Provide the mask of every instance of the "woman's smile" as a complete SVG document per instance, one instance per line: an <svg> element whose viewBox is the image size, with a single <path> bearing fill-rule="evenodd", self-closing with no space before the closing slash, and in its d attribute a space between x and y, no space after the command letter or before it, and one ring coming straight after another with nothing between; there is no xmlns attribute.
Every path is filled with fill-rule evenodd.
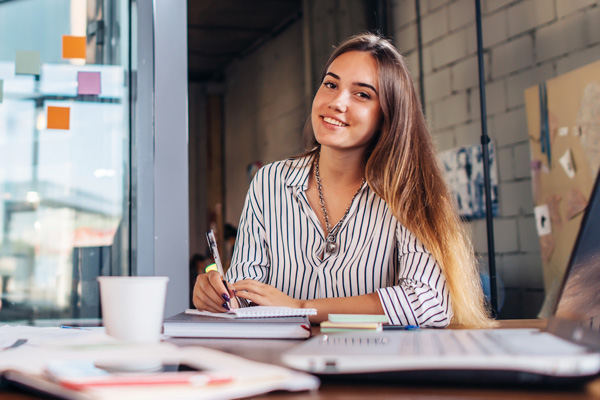
<svg viewBox="0 0 600 400"><path fill-rule="evenodd" d="M356 51L352 51L341 55L332 62L314 99L312 109L313 130L317 141L323 146L343 150L365 149L381 126L382 113L379 101L378 84L378 67L375 60L369 53Z"/></svg>

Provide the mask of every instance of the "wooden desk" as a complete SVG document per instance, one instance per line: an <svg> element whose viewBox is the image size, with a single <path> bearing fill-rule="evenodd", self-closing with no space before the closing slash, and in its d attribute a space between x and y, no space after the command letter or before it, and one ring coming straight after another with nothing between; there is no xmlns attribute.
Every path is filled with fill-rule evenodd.
<svg viewBox="0 0 600 400"><path fill-rule="evenodd" d="M582 388L565 390L549 389L524 389L432 386L388 385L351 382L342 382L324 381L317 392L288 393L284 392L273 393L257 397L254 399L275 400L354 400L375 398L386 399L390 398L431 399L536 399L547 399L600 400L600 378ZM242 356L252 360L281 365L280 354L284 351L296 345L301 342L294 340L257 340L245 339L241 340L215 339L172 339L168 341L180 346L199 345ZM502 320L499 328L545 328L546 321L542 320ZM0 400L30 400L42 398L14 390L6 392L0 392Z"/></svg>

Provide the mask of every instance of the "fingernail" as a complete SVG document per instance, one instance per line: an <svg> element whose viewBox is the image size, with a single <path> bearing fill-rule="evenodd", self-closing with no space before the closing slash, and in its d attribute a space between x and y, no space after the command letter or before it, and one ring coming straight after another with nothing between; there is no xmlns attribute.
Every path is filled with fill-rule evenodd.
<svg viewBox="0 0 600 400"><path fill-rule="evenodd" d="M230 302L231 301L230 297L226 294L222 294L222 298L227 302Z"/></svg>
<svg viewBox="0 0 600 400"><path fill-rule="evenodd" d="M229 311L230 309L230 308L227 302L226 302L222 304L223 308L224 308Z"/></svg>

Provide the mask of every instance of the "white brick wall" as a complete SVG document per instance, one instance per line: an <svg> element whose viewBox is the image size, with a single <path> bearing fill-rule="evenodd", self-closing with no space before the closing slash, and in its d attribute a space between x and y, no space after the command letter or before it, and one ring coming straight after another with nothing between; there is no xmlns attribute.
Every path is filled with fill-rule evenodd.
<svg viewBox="0 0 600 400"><path fill-rule="evenodd" d="M510 109L525 105L523 93L525 89L531 86L536 85L555 76L554 66L551 64L546 64L539 67L535 67L519 71L507 78L507 103L508 109Z"/></svg>
<svg viewBox="0 0 600 400"><path fill-rule="evenodd" d="M523 36L494 48L492 51L492 78L500 77L510 73L533 65L534 60L533 43L533 38L529 35Z"/></svg>
<svg viewBox="0 0 600 400"><path fill-rule="evenodd" d="M592 9L588 9L584 14L585 20L586 36L586 44L589 45L596 44L600 42L600 6Z"/></svg>
<svg viewBox="0 0 600 400"><path fill-rule="evenodd" d="M530 294L543 287L539 242L534 223L530 171L530 153L524 101L524 89L600 59L600 0L484 0L482 20L486 85L486 99L489 133L496 144L496 154L501 185L499 189L500 214L495 220L497 270L513 293L519 293L517 302L530 298ZM426 23L423 34L429 41L424 48L424 72L428 122L440 150L479 143L481 133L474 7L472 0L422 0L422 13ZM487 252L485 220L477 220L469 223L475 248L480 257ZM522 309L533 314L537 311L522 304ZM413 72L418 70L418 61L415 55ZM449 71L450 87L443 81ZM411 23L410 19L404 21L404 25Z"/></svg>
<svg viewBox="0 0 600 400"><path fill-rule="evenodd" d="M557 14L559 18L572 13L586 7L593 5L598 2L595 0L556 0Z"/></svg>
<svg viewBox="0 0 600 400"><path fill-rule="evenodd" d="M491 119L488 120L488 126L490 130L490 135L496 142L499 147L520 143L528 141L528 133L527 129L525 108L521 107L505 113L500 114Z"/></svg>
<svg viewBox="0 0 600 400"><path fill-rule="evenodd" d="M467 29L462 29L450 34L430 46L432 54L433 68L439 68L443 66L454 62L466 56L467 54Z"/></svg>
<svg viewBox="0 0 600 400"><path fill-rule="evenodd" d="M553 24L543 27L536 31L536 62L545 61L554 57L569 53L570 51L584 48L586 44L584 25L585 17L583 13L577 13L566 17Z"/></svg>
<svg viewBox="0 0 600 400"><path fill-rule="evenodd" d="M486 94L489 133L496 145L496 158L501 184L499 190L500 214L494 221L498 272L515 294L542 288L539 244L533 218L529 161L529 146L523 93L526 88L600 59L600 0L482 0ZM228 70L226 102L227 183L227 214L233 224L237 222L247 186L245 171L246 163L259 159L268 162L296 152L300 149L300 130L305 117L301 23L297 23ZM473 0L421 0L424 44L423 63L427 108L427 120L439 151L479 143L481 134L475 23L475 8ZM406 57L413 77L417 80L419 71L417 47L415 4L413 0L393 0L393 23L396 44ZM485 219L469 222L474 246L482 263L486 265L487 240ZM335 23L320 30L326 31L335 29ZM520 299L530 298L523 294Z"/></svg>
<svg viewBox="0 0 600 400"><path fill-rule="evenodd" d="M529 216L520 218L518 222L519 228L519 245L520 251L525 252L540 252L540 247L539 240L537 240L537 230L534 216Z"/></svg>
<svg viewBox="0 0 600 400"><path fill-rule="evenodd" d="M394 25L397 29L401 27L416 20L416 16L415 3L410 1L402 0L393 0L392 7L394 19Z"/></svg>
<svg viewBox="0 0 600 400"><path fill-rule="evenodd" d="M297 22L279 35L246 57L230 65L226 71L227 80L225 98L225 179L227 183L225 213L228 223L238 224L248 186L246 168L249 163L258 160L267 163L298 153L302 148L301 132L305 118L304 82L302 46L301 23Z"/></svg>
<svg viewBox="0 0 600 400"><path fill-rule="evenodd" d="M404 26L400 29L397 30L394 36L396 41L396 45L398 49L401 53L406 54L416 49L418 43L417 30L416 23L412 23ZM418 65L417 70L418 72Z"/></svg>
<svg viewBox="0 0 600 400"><path fill-rule="evenodd" d="M481 131L481 125L478 120L473 122L458 126L454 129L455 133L455 147L460 147L469 146L480 143Z"/></svg>
<svg viewBox="0 0 600 400"><path fill-rule="evenodd" d="M445 35L448 33L448 7L443 7L443 8L422 17L422 36L423 44L428 44L428 43Z"/></svg>
<svg viewBox="0 0 600 400"><path fill-rule="evenodd" d="M508 39L508 24L507 11L503 10L482 18L482 28L483 42L485 47L490 47Z"/></svg>
<svg viewBox="0 0 600 400"><path fill-rule="evenodd" d="M520 144L514 146L514 176L517 178L531 178L531 170L530 166L531 152L530 147L528 142ZM529 208L529 207L525 209L526 212Z"/></svg>
<svg viewBox="0 0 600 400"><path fill-rule="evenodd" d="M494 221L494 238L495 250L497 254L516 252L519 250L518 236L514 233L517 232L517 218L496 218Z"/></svg>
<svg viewBox="0 0 600 400"><path fill-rule="evenodd" d="M593 62L598 61L600 52L600 44L598 44L580 52L574 53L566 57L561 58L556 64L556 75L560 75L578 68Z"/></svg>
<svg viewBox="0 0 600 400"><path fill-rule="evenodd" d="M478 60L476 56L472 56L462 61L458 62L452 67L451 67L452 83L451 87L453 91L458 91L477 86L479 81L478 76Z"/></svg>
<svg viewBox="0 0 600 400"><path fill-rule="evenodd" d="M454 130L455 129L451 128L446 130L438 132L434 139L436 146L438 150L443 149L448 149L456 147L455 140L455 135Z"/></svg>
<svg viewBox="0 0 600 400"><path fill-rule="evenodd" d="M433 103L433 107L435 115L435 119L436 129L448 127L466 121L467 117L467 103L468 99L466 94L459 94Z"/></svg>
<svg viewBox="0 0 600 400"><path fill-rule="evenodd" d="M554 6L553 8L551 2L547 0L527 0L513 6L508 9L508 31L510 36L516 36L523 32L532 30L539 26L546 24L555 18Z"/></svg>
<svg viewBox="0 0 600 400"><path fill-rule="evenodd" d="M497 150L497 162L499 177L498 176L500 182L514 180L515 176L513 164L514 156L513 147L506 147Z"/></svg>
<svg viewBox="0 0 600 400"><path fill-rule="evenodd" d="M427 9L427 10L431 11L443 6L445 6L447 2L447 0L422 0L421 3L426 3ZM423 4L421 7L424 8Z"/></svg>
<svg viewBox="0 0 600 400"><path fill-rule="evenodd" d="M452 31L457 29L466 25L472 24L475 18L475 6L474 1L470 0L459 0L455 2L450 4L449 9L449 30Z"/></svg>
<svg viewBox="0 0 600 400"><path fill-rule="evenodd" d="M451 91L450 86L451 82L450 75L450 68L446 68L439 71L426 76L424 80L425 94L425 98L429 101L434 101L443 97L449 96Z"/></svg>
<svg viewBox="0 0 600 400"><path fill-rule="evenodd" d="M514 1L515 0L487 0L481 2L482 4L483 12L486 13L490 13L498 9L502 8L506 6L510 3Z"/></svg>
<svg viewBox="0 0 600 400"><path fill-rule="evenodd" d="M500 205L501 215L506 216L518 216L527 213L532 207L533 201L531 188L531 184L529 180L518 181L502 182L500 185Z"/></svg>
<svg viewBox="0 0 600 400"><path fill-rule="evenodd" d="M505 79L495 81L491 82L485 85L486 99L486 111L488 115L492 115L500 113L506 111L506 92Z"/></svg>

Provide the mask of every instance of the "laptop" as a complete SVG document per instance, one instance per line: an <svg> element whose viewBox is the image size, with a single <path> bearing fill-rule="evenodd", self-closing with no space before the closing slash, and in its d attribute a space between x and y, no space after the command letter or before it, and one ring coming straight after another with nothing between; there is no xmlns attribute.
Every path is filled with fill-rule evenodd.
<svg viewBox="0 0 600 400"><path fill-rule="evenodd" d="M381 332L345 332L316 336L284 353L281 358L285 365L325 377L330 376L393 382L430 382L474 384L512 383L535 384L579 384L597 377L600 372L600 175L598 175L579 231L552 315L545 330L529 329L484 329L476 330L444 329L389 330Z"/></svg>

